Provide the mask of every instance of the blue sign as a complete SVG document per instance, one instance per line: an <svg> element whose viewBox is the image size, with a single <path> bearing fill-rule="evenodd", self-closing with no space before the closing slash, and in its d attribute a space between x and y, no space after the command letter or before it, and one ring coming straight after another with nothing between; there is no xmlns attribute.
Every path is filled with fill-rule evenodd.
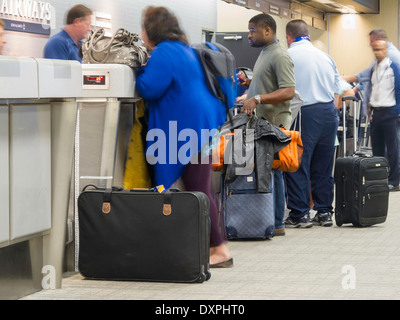
<svg viewBox="0 0 400 320"><path fill-rule="evenodd" d="M45 25L36 23L32 23L21 21L2 19L4 21L5 25L5 30L30 33L36 34L47 35L49 36L51 32L50 27L50 25Z"/></svg>

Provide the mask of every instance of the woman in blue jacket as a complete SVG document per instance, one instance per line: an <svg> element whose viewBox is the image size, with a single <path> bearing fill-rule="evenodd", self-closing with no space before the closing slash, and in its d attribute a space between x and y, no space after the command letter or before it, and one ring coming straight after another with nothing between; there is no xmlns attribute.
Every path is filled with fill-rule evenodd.
<svg viewBox="0 0 400 320"><path fill-rule="evenodd" d="M149 104L149 112L146 159L153 166L156 185L163 185L167 189L181 178L187 191L201 191L208 195L210 202L211 234L210 245L210 263L212 267L224 267L232 265L232 258L227 246L224 234L218 225L218 212L216 204L210 190L211 162L208 155L202 157L201 152L202 148L208 145L210 135L225 122L226 116L224 105L215 98L207 87L202 68L194 50L188 46L187 38L180 27L177 18L164 7L149 7L143 12L142 25L142 38L145 44L152 53L147 65L141 67L137 74L136 87L139 93Z"/></svg>

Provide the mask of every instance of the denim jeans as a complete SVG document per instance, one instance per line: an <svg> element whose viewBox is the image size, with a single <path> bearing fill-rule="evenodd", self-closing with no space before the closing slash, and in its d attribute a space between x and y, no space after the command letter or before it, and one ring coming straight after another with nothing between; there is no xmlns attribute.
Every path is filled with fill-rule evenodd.
<svg viewBox="0 0 400 320"><path fill-rule="evenodd" d="M400 119L399 117L397 128L397 133L399 146L398 150L399 148L399 171L400 169Z"/></svg>
<svg viewBox="0 0 400 320"><path fill-rule="evenodd" d="M274 175L274 188L273 193L274 191L275 215L275 229L281 229L285 228L284 218L285 216L285 188L284 181L283 172L274 170L272 170Z"/></svg>

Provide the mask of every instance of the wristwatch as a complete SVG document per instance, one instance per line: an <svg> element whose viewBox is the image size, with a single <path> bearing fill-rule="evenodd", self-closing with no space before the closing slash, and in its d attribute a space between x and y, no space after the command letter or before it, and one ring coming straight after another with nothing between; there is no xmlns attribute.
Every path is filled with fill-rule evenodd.
<svg viewBox="0 0 400 320"><path fill-rule="evenodd" d="M259 95L257 95L254 97L256 101L257 106L259 104L261 104L261 96Z"/></svg>

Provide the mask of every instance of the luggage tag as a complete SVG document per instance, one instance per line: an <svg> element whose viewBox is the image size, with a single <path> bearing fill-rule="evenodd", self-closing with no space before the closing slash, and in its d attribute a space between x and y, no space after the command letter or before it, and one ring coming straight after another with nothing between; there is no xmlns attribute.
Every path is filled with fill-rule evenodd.
<svg viewBox="0 0 400 320"><path fill-rule="evenodd" d="M169 194L167 194L164 200L164 202L162 212L164 216L170 216L172 213L171 199L171 195ZM166 193L166 189L165 189L164 185L159 185L161 186L156 186L154 189L154 191L160 193L158 194Z"/></svg>
<svg viewBox="0 0 400 320"><path fill-rule="evenodd" d="M162 185L154 187L154 191L160 193L160 194L166 192L164 185Z"/></svg>

